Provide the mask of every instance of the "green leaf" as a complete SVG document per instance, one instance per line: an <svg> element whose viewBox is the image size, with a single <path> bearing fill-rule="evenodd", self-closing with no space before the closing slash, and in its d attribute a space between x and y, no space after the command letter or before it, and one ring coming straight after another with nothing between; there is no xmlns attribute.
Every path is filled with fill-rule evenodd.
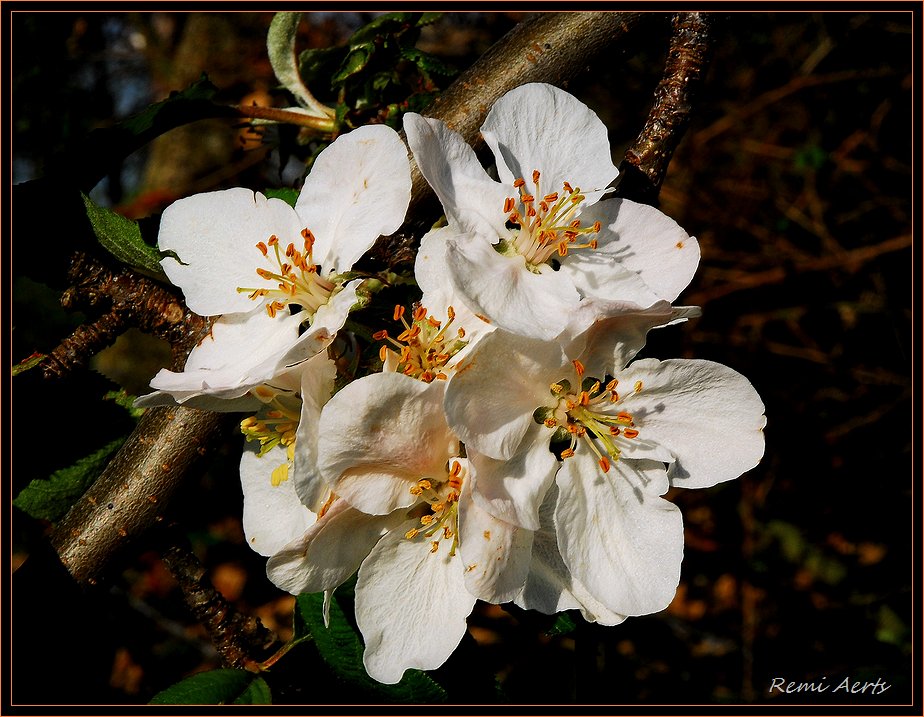
<svg viewBox="0 0 924 717"><path fill-rule="evenodd" d="M39 365L46 356L35 351L33 354L12 366L12 375L15 376Z"/></svg>
<svg viewBox="0 0 924 717"><path fill-rule="evenodd" d="M97 205L85 194L81 193L87 216L99 243L119 260L151 278L167 280L160 263L161 256L156 248L144 242L138 223Z"/></svg>
<svg viewBox="0 0 924 717"><path fill-rule="evenodd" d="M130 395L123 389L110 391L103 395L103 400L110 400L127 411L132 418L138 419L144 414L146 409L142 408L136 408L134 405L135 396Z"/></svg>
<svg viewBox="0 0 924 717"><path fill-rule="evenodd" d="M157 705L188 704L208 704L212 705L231 704L271 704L270 688L262 678L248 671L232 669L219 669L193 675L169 687L155 695L148 704Z"/></svg>
<svg viewBox="0 0 924 717"><path fill-rule="evenodd" d="M547 630L545 634L550 637L558 635L565 635L574 631L577 624L573 616L568 612L564 612L557 615L555 623Z"/></svg>
<svg viewBox="0 0 924 717"><path fill-rule="evenodd" d="M282 188L277 188L265 189L263 193L268 197L281 199L291 206L294 207L299 195L299 191L293 188L284 187Z"/></svg>
<svg viewBox="0 0 924 717"><path fill-rule="evenodd" d="M447 693L442 687L423 672L409 669L399 683L392 685L381 684L368 676L362 663L363 647L362 640L347 618L337 599L331 601L329 627L325 627L323 619L323 593L300 595L297 599L297 610L303 623L303 629L309 630L321 655L337 676L351 687L364 690L387 702L421 703L442 702L447 701Z"/></svg>
<svg viewBox="0 0 924 717"><path fill-rule="evenodd" d="M13 501L13 505L34 518L55 521L62 517L98 476L110 458L124 442L124 437L112 442L95 452L79 460L72 466L56 471L47 479L37 479L30 482Z"/></svg>
<svg viewBox="0 0 924 717"><path fill-rule="evenodd" d="M267 38L267 46L270 63L277 78L297 100L299 104L319 116L326 116L327 108L321 105L303 83L299 68L299 61L295 52L295 43L297 29L302 13L292 12L277 12L271 22Z"/></svg>
<svg viewBox="0 0 924 717"><path fill-rule="evenodd" d="M332 85L338 85L343 83L350 77L360 72L368 63L374 53L375 47L370 43L351 48L349 53L343 62L339 70L331 79Z"/></svg>

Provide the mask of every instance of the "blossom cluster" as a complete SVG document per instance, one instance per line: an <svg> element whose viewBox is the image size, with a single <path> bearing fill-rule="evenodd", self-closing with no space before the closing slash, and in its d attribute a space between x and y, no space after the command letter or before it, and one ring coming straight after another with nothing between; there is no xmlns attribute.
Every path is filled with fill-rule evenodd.
<svg viewBox="0 0 924 717"><path fill-rule="evenodd" d="M547 84L527 84L505 94L492 108L480 130L495 159L495 179L460 135L439 120L405 114L406 147L396 132L379 124L344 133L318 156L294 206L242 188L183 198L164 211L159 239L165 271L195 313L217 317L209 336L191 352L183 373L160 371L140 405L176 404L249 413L240 426L248 440L240 462L244 529L249 546L267 558L268 579L292 594L333 591L358 571L354 613L365 643L364 664L370 676L384 683L398 682L407 668L438 668L459 644L475 602L508 603L550 614L576 608L586 620L607 625L666 608L678 587L683 549L682 517L664 495L670 487L705 488L737 477L757 464L763 453L764 406L750 382L730 368L705 360L634 360L650 330L685 321L699 309L673 305L700 263L698 241L653 207L606 196L616 175L606 129L594 112L568 93ZM344 328L363 280L352 268L378 238L402 226L410 197L408 149L442 204L446 220L422 237L413 274L422 296L413 306L393 308L398 331L376 330L381 370L342 384L329 348Z"/></svg>

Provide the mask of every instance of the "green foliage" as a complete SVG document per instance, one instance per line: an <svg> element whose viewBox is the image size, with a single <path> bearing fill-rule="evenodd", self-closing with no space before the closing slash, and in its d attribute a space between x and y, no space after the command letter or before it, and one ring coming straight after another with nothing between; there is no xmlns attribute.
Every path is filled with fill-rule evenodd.
<svg viewBox="0 0 924 717"><path fill-rule="evenodd" d="M577 623L571 611L560 613L556 616L555 622L552 626L545 634L550 637L560 635L565 635L574 631L577 625Z"/></svg>
<svg viewBox="0 0 924 717"><path fill-rule="evenodd" d="M153 705L196 704L222 705L227 704L256 705L265 705L272 704L270 689L266 682L259 676L247 671L232 669L219 669L193 675L171 686L155 695L149 703Z"/></svg>
<svg viewBox="0 0 924 717"><path fill-rule="evenodd" d="M12 367L12 376L15 376L39 365L45 357L45 355L37 352L35 352Z"/></svg>
<svg viewBox="0 0 924 717"><path fill-rule="evenodd" d="M434 99L439 88L434 80L435 75L447 78L453 77L457 71L435 57L415 47L421 28L439 19L439 13L389 13L379 17L355 32L345 46L306 50L299 55L299 71L306 85L319 90L328 90L336 100L336 120L340 129L349 129L372 122L382 122L398 129L403 113L422 109Z"/></svg>
<svg viewBox="0 0 924 717"><path fill-rule="evenodd" d="M408 670L400 682L391 686L379 683L368 676L362 663L363 643L358 633L350 622L336 598L331 600L329 627L325 627L323 617L323 593L300 595L297 600L295 623L295 637L303 637L310 632L320 654L337 676L353 690L360 690L367 693L373 699L386 702L417 703L445 702L447 698L445 690L423 672L416 670Z"/></svg>
<svg viewBox="0 0 924 717"><path fill-rule="evenodd" d="M135 396L129 395L124 389L116 391L109 391L103 397L104 400L111 400L117 405L125 409L132 418L137 419L143 415L146 409L142 408L136 408L134 405Z"/></svg>
<svg viewBox="0 0 924 717"><path fill-rule="evenodd" d="M48 479L37 479L30 482L13 501L13 505L34 518L55 521L62 517L96 478L105 466L109 459L124 442L125 438L119 438L93 453L79 460L73 466L55 471Z"/></svg>
<svg viewBox="0 0 924 717"><path fill-rule="evenodd" d="M265 189L263 193L268 197L280 199L284 201L291 206L294 207L300 193L295 188L283 187L281 188L275 188Z"/></svg>
<svg viewBox="0 0 924 717"><path fill-rule="evenodd" d="M167 279L160 264L161 255L158 250L143 240L138 223L97 205L85 194L81 194L92 229L100 244L116 258L143 274L156 279Z"/></svg>

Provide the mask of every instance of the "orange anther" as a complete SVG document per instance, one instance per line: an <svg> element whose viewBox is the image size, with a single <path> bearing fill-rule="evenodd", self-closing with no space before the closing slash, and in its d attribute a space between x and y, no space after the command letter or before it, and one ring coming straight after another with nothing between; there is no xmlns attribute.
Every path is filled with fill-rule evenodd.
<svg viewBox="0 0 924 717"><path fill-rule="evenodd" d="M256 271L261 278L268 280L274 278L272 272L262 268L257 268Z"/></svg>
<svg viewBox="0 0 924 717"><path fill-rule="evenodd" d="M643 382L641 380L637 380L634 385L634 389L635 393L637 393L641 392L643 386Z"/></svg>
<svg viewBox="0 0 924 717"><path fill-rule="evenodd" d="M414 321L420 321L426 318L426 308L422 306L417 306L412 313L412 317Z"/></svg>
<svg viewBox="0 0 924 717"><path fill-rule="evenodd" d="M383 340L388 338L388 334L387 330L381 330L376 332L371 336L375 340Z"/></svg>
<svg viewBox="0 0 924 717"><path fill-rule="evenodd" d="M600 231L602 226L600 221L599 220L594 222L593 227L592 227L594 232L598 232Z"/></svg>
<svg viewBox="0 0 924 717"><path fill-rule="evenodd" d="M582 391L579 396L579 405L583 406L587 406L589 403L589 395L587 391Z"/></svg>
<svg viewBox="0 0 924 717"><path fill-rule="evenodd" d="M631 428L626 428L624 431L624 436L627 438L634 438L639 435L639 431L635 429Z"/></svg>
<svg viewBox="0 0 924 717"><path fill-rule="evenodd" d="M258 242L255 247L258 248L265 257L268 253L268 249L266 244L262 242Z"/></svg>
<svg viewBox="0 0 924 717"><path fill-rule="evenodd" d="M557 420L553 417L549 417L544 420L544 425L547 427L552 428L556 426L557 426Z"/></svg>
<svg viewBox="0 0 924 717"><path fill-rule="evenodd" d="M621 431L621 429L617 426L610 426L609 431L610 435L615 436L616 436L620 435Z"/></svg>
<svg viewBox="0 0 924 717"><path fill-rule="evenodd" d="M564 459L572 457L576 454L573 448L568 448L563 450L561 454L561 458Z"/></svg>
<svg viewBox="0 0 924 717"><path fill-rule="evenodd" d="M278 237L274 234L275 235L271 235L267 242L268 246L276 246L278 243Z"/></svg>
<svg viewBox="0 0 924 717"><path fill-rule="evenodd" d="M387 358L388 348L384 345L383 344L380 348L379 353L380 360L384 363L385 362Z"/></svg>
<svg viewBox="0 0 924 717"><path fill-rule="evenodd" d="M557 201L559 196L557 192L549 194L548 194L543 197L544 201L548 202L553 203Z"/></svg>
<svg viewBox="0 0 924 717"><path fill-rule="evenodd" d="M449 320L451 321L455 319L456 315L454 308L451 305L447 307L447 315Z"/></svg>
<svg viewBox="0 0 924 717"><path fill-rule="evenodd" d="M393 320L398 321L402 318L405 312L404 306L400 305L396 305L394 309Z"/></svg>
<svg viewBox="0 0 924 717"><path fill-rule="evenodd" d="M578 377L583 377L585 370L585 368L579 360L575 359L572 362L577 373Z"/></svg>
<svg viewBox="0 0 924 717"><path fill-rule="evenodd" d="M534 184L538 184L540 178L540 174L539 170L533 170L532 176L533 182Z"/></svg>
<svg viewBox="0 0 924 717"><path fill-rule="evenodd" d="M521 200L524 204L528 204L534 202L536 198L532 195L528 194L525 194L521 196Z"/></svg>
<svg viewBox="0 0 924 717"><path fill-rule="evenodd" d="M511 197L506 197L503 210L505 214L509 214L513 209L515 205L515 199Z"/></svg>
<svg viewBox="0 0 924 717"><path fill-rule="evenodd" d="M606 456L602 456L599 461L599 465L601 469L602 469L604 473L608 472L610 468L610 462Z"/></svg>
<svg viewBox="0 0 924 717"><path fill-rule="evenodd" d="M515 188L519 188L525 185L525 180L522 178L516 178L513 183Z"/></svg>
<svg viewBox="0 0 924 717"><path fill-rule="evenodd" d="M564 182L563 183L563 187L565 191L569 194L573 193L574 191L570 184L566 181Z"/></svg>

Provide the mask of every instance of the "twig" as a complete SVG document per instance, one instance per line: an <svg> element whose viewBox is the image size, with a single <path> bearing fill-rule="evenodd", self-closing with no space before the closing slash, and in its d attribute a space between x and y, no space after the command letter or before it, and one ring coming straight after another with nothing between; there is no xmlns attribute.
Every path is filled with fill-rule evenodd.
<svg viewBox="0 0 924 717"><path fill-rule="evenodd" d="M224 666L242 668L257 661L251 655L258 655L261 659L277 639L273 632L267 629L258 618L245 616L235 610L210 582L201 563L188 549L173 546L164 551L163 560L177 581L184 596L184 600L198 622L204 625L213 644L221 657Z"/></svg>
<svg viewBox="0 0 924 717"><path fill-rule="evenodd" d="M109 344L129 326L135 326L146 332L170 342L173 349L173 368L181 367L189 351L207 332L212 324L210 319L196 315L188 310L178 295L163 285L139 275L125 267L115 268L83 252L77 252L72 259L69 277L74 284L62 295L61 303L66 308L89 307L93 308L112 307L93 323L81 325L43 360L42 367L46 378L61 378L77 368L83 367L90 357Z"/></svg>
<svg viewBox="0 0 924 717"><path fill-rule="evenodd" d="M716 17L708 13L680 13L672 17L672 35L663 77L655 91L654 102L644 127L635 142L627 149L616 188L618 196L649 204L655 204L670 161L689 124L694 98L703 80L713 53L713 27Z"/></svg>

